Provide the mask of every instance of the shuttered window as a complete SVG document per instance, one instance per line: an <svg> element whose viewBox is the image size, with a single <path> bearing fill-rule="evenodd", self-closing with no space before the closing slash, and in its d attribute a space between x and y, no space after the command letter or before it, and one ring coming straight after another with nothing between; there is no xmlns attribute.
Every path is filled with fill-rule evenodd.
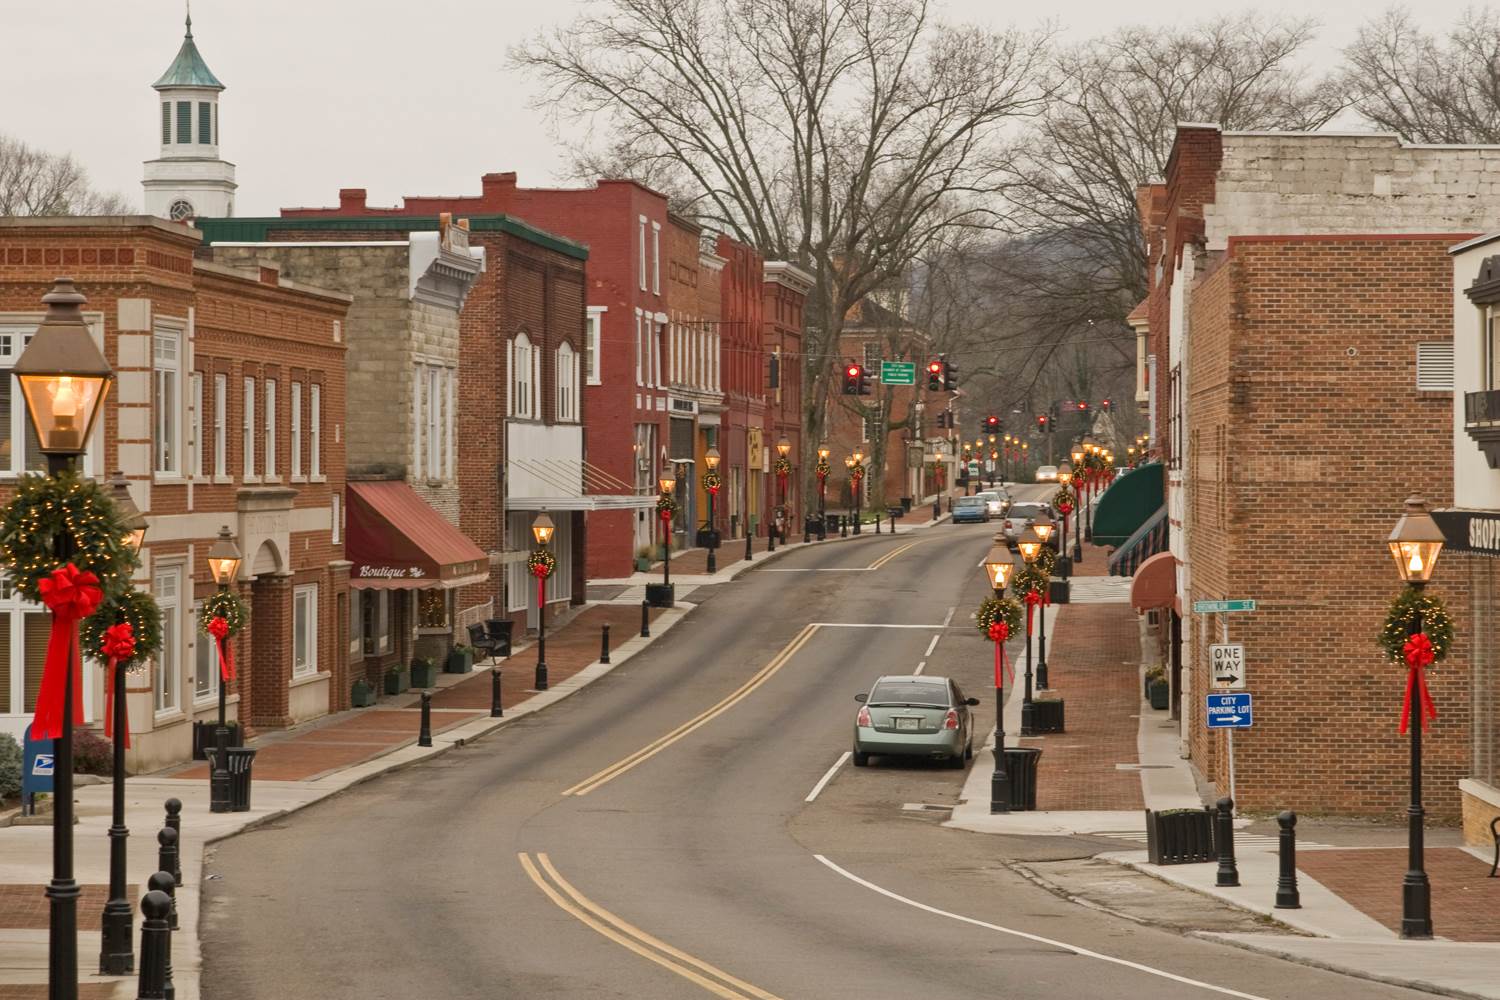
<svg viewBox="0 0 1500 1000"><path fill-rule="evenodd" d="M1454 362L1453 345L1451 341L1417 343L1417 390L1422 391L1431 391L1435 392L1454 391Z"/></svg>
<svg viewBox="0 0 1500 1000"><path fill-rule="evenodd" d="M177 101L176 108L177 127L176 132L176 143L181 144L190 144L192 140L191 119L191 101Z"/></svg>
<svg viewBox="0 0 1500 1000"><path fill-rule="evenodd" d="M211 106L209 102L198 102L198 143L208 145L213 143L212 130Z"/></svg>
<svg viewBox="0 0 1500 1000"><path fill-rule="evenodd" d="M162 115L161 121L162 145L171 144L171 102L163 102L161 106Z"/></svg>

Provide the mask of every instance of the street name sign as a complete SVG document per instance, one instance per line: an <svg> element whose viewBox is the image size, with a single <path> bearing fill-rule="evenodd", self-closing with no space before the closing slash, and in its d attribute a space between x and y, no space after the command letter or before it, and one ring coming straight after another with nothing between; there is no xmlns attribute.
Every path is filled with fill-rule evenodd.
<svg viewBox="0 0 1500 1000"><path fill-rule="evenodd" d="M1244 648L1242 644L1212 644L1208 647L1214 687L1241 690L1246 687L1246 675L1244 659Z"/></svg>
<svg viewBox="0 0 1500 1000"><path fill-rule="evenodd" d="M882 361L880 371L880 383L886 385L895 385L916 386L916 362L898 362Z"/></svg>
<svg viewBox="0 0 1500 1000"><path fill-rule="evenodd" d="M1246 692L1223 694L1210 694L1206 696L1207 708L1207 729L1225 729L1248 728L1252 727L1252 695Z"/></svg>
<svg viewBox="0 0 1500 1000"><path fill-rule="evenodd" d="M1214 600L1194 601L1192 606L1193 614L1203 614L1241 612L1252 612L1256 610L1256 602L1252 599L1237 599L1235 600Z"/></svg>

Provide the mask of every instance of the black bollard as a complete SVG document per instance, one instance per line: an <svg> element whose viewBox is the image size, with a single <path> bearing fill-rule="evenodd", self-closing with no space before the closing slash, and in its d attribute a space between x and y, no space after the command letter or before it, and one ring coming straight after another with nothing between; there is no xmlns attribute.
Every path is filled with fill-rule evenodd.
<svg viewBox="0 0 1500 1000"><path fill-rule="evenodd" d="M649 612L649 603L643 600L641 607L641 618L640 637L650 637Z"/></svg>
<svg viewBox="0 0 1500 1000"><path fill-rule="evenodd" d="M432 747L431 720L431 694L425 690L421 695L421 707L419 737L417 743L419 747Z"/></svg>
<svg viewBox="0 0 1500 1000"><path fill-rule="evenodd" d="M177 886L183 885L180 861L181 851L181 817L182 803L176 798L170 798L165 801L165 825L175 831L178 836L177 851L174 861L174 867L169 869Z"/></svg>
<svg viewBox="0 0 1500 1000"><path fill-rule="evenodd" d="M177 910L175 903L175 882L167 871L159 871L148 878L148 890L164 892L171 900L168 922L169 932L178 930ZM172 936L170 932L166 940L163 981L164 985L164 997L168 1000L173 1000L175 993L175 985L173 981L172 954Z"/></svg>
<svg viewBox="0 0 1500 1000"><path fill-rule="evenodd" d="M164 892L154 890L146 893L140 905L144 917L141 934L140 963L138 978L137 1000L166 1000L166 967L169 960L170 932L168 920L173 900Z"/></svg>
<svg viewBox="0 0 1500 1000"><path fill-rule="evenodd" d="M1215 845L1218 857L1218 867L1216 875L1216 887L1236 887L1240 885L1234 850L1233 811L1233 800L1227 797L1218 800L1215 821Z"/></svg>
<svg viewBox="0 0 1500 1000"><path fill-rule="evenodd" d="M611 663L609 638L610 634L610 626L608 622L601 625L601 649L599 661L602 665Z"/></svg>
<svg viewBox="0 0 1500 1000"><path fill-rule="evenodd" d="M1295 833L1296 815L1293 811L1282 811L1277 818L1279 828L1279 873L1274 908L1300 908L1300 895L1297 882L1295 852L1296 837Z"/></svg>
<svg viewBox="0 0 1500 1000"><path fill-rule="evenodd" d="M161 829L157 836L159 846L157 871L170 873L176 868L180 867L180 855L177 831L168 826ZM175 913L173 926L175 930Z"/></svg>
<svg viewBox="0 0 1500 1000"><path fill-rule="evenodd" d="M881 520L877 513L875 520L875 534L881 534Z"/></svg>
<svg viewBox="0 0 1500 1000"><path fill-rule="evenodd" d="M937 521L941 514L941 497L940 495L934 498L932 520Z"/></svg>
<svg viewBox="0 0 1500 1000"><path fill-rule="evenodd" d="M747 529L746 538L746 545L745 560L750 562L753 558L753 533Z"/></svg>
<svg viewBox="0 0 1500 1000"><path fill-rule="evenodd" d="M490 717L495 718L503 717L502 692L502 676L500 670L496 668L491 671L492 676Z"/></svg>
<svg viewBox="0 0 1500 1000"><path fill-rule="evenodd" d="M774 524L768 532L768 552L774 552L777 540L778 532Z"/></svg>

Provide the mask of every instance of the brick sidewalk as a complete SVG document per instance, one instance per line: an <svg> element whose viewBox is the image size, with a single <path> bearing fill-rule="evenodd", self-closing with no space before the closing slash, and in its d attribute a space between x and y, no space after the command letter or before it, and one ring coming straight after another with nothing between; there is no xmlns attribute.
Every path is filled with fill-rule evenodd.
<svg viewBox="0 0 1500 1000"><path fill-rule="evenodd" d="M351 710L333 721L321 720L299 732L275 733L265 740L251 742L258 750L254 764L254 777L259 780L306 781L349 767L415 741L420 725L420 707L393 701L375 707ZM599 658L601 626L609 622L613 647L640 632L639 605L597 605L584 610L546 638L549 687L572 676ZM432 699L432 729L435 735L488 714L491 701L491 666L486 660L464 681L436 692ZM536 649L534 645L501 662L503 707L511 709L534 693ZM199 763L164 777L187 780L206 780L209 774L207 763ZM654 621L662 609L650 609Z"/></svg>
<svg viewBox="0 0 1500 1000"><path fill-rule="evenodd" d="M1139 633L1134 611L1126 604L1059 605L1048 645L1050 694L1067 699L1065 733L1021 740L1021 745L1043 749L1039 767L1037 809L1042 810L1124 810L1145 808L1138 771L1116 769L1116 764L1138 762L1137 738L1140 686L1136 665L1139 658Z"/></svg>
<svg viewBox="0 0 1500 1000"><path fill-rule="evenodd" d="M0 929L48 929L50 908L42 886L33 884L0 884ZM80 894L76 907L78 930L83 931L97 931L101 928L103 907L108 898L109 884L80 883ZM139 898L139 886L131 882L126 888L125 898L134 900Z"/></svg>
<svg viewBox="0 0 1500 1000"><path fill-rule="evenodd" d="M1489 865L1458 848L1428 848L1423 861L1432 886L1433 929L1438 936L1463 942L1500 942L1500 879L1487 878ZM1407 867L1406 848L1344 850L1302 850L1297 855L1297 868L1384 926L1399 932L1401 922L1402 880Z"/></svg>

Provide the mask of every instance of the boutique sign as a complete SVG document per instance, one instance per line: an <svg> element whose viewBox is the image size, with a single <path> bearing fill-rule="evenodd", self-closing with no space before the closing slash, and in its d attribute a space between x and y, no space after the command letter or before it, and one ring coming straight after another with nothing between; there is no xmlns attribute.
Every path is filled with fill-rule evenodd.
<svg viewBox="0 0 1500 1000"><path fill-rule="evenodd" d="M1432 512L1432 516L1444 534L1446 550L1500 557L1500 512L1448 510Z"/></svg>

